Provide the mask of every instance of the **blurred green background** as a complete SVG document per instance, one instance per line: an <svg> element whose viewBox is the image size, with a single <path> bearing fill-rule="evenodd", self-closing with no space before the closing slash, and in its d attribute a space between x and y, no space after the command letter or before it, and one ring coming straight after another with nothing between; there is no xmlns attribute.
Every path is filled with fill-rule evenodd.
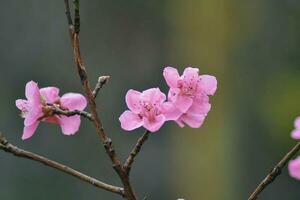
<svg viewBox="0 0 300 200"><path fill-rule="evenodd" d="M197 200L201 199L218 200L246 199L266 173L295 142L290 139L289 134L293 127L293 120L300 112L299 100L300 96L299 84L300 64L300 0L255 0L249 1L227 0L173 0L127 1L121 0L103 1L90 0L81 2L82 31L80 36L82 52L92 83L95 84L99 75L111 75L111 80L101 92L97 100L105 128L114 142L115 147L123 160L142 133L142 129L129 133L121 130L118 117L126 108L124 97L128 89L144 90L150 87L159 87L166 93L167 88L162 75L163 68L168 65L177 67L181 70L186 66L198 66L202 73L215 75L218 79L218 92L211 99L213 106L203 126L198 129L180 128L174 123L168 123L158 133L153 134L138 157L132 173L132 182L140 200L147 195L149 200L174 200L181 197L187 200ZM77 169L112 184L120 185L93 127L88 121L83 120L80 132L72 137L62 135L58 126L43 123L31 140L21 141L23 122L14 103L15 99L23 98L25 84L30 80L36 80L41 87L56 86L61 89L61 94L72 91L81 93L81 87L74 65L64 11L63 1L38 1L32 0L20 1L13 0L0 2L0 19L1 23L0 40L1 45L0 52L1 67L0 80L0 127L10 141L19 146L72 166ZM0 199L10 200L95 199L121 199L117 196L98 189L37 163L19 158L0 152ZM300 183L289 177L285 169L282 175L261 195L261 199L300 199Z"/></svg>

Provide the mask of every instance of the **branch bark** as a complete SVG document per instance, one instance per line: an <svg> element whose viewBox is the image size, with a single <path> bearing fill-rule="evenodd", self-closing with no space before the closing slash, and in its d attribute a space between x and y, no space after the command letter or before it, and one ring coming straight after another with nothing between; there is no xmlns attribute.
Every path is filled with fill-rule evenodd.
<svg viewBox="0 0 300 200"><path fill-rule="evenodd" d="M86 175L67 166L34 153L25 150L11 144L6 140L4 136L0 133L0 149L4 151L12 154L18 157L20 157L39 162L49 167L53 168L70 175L79 179L96 187L124 196L124 189L120 187L114 186L100 181L92 177Z"/></svg>
<svg viewBox="0 0 300 200"><path fill-rule="evenodd" d="M85 65L84 66L83 60L81 56L79 41L80 19L80 14L79 0L74 0L74 26L69 24L69 33L73 50L73 53L76 66L81 82L84 91L88 100L89 107L90 107L93 118L94 118L93 123L95 127L96 131L102 142L106 151L112 162L113 167L119 176L124 186L124 195L126 199L131 200L136 200L136 197L130 183L129 178L126 174L121 162L116 153L112 144L112 142L104 130L100 117L98 113L96 104L94 96L88 78ZM70 9L67 2L65 0L65 8L66 10Z"/></svg>
<svg viewBox="0 0 300 200"><path fill-rule="evenodd" d="M125 163L124 166L125 171L128 176L130 172L134 161L134 159L138 154L140 152L141 148L144 143L148 138L150 133L147 129L146 131L138 140L136 144L132 150Z"/></svg>
<svg viewBox="0 0 300 200"><path fill-rule="evenodd" d="M69 117L70 116L79 115L84 117L90 120L91 121L95 120L94 119L92 115L92 114L89 113L85 111L75 110L71 111L65 110L63 110L58 107L54 105L50 105L52 104L48 105L53 112L53 114L64 115Z"/></svg>
<svg viewBox="0 0 300 200"><path fill-rule="evenodd" d="M247 200L256 200L261 192L270 184L280 175L282 170L289 161L291 159L295 156L295 155L300 149L300 142L298 142L283 158L279 161L267 175L257 187Z"/></svg>

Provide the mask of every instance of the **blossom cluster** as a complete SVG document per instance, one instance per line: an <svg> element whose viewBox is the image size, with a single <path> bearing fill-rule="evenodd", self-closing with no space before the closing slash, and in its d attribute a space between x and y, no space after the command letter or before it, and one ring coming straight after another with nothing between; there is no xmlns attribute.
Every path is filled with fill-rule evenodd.
<svg viewBox="0 0 300 200"><path fill-rule="evenodd" d="M17 108L21 110L21 114L24 119L24 126L22 138L24 140L32 137L38 126L41 121L49 123L59 124L62 130L63 134L68 135L72 135L76 133L79 129L81 121L80 116L77 115L73 116L67 116L55 114L52 109L50 105L54 105L59 108L63 110L71 111L78 110L82 110L87 106L87 102L84 96L80 94L76 93L67 93L60 97L59 94L59 89L55 87L47 87L39 89L38 85L35 81L31 81L26 84L25 92L26 100L22 99L16 100L16 104Z"/></svg>
<svg viewBox="0 0 300 200"><path fill-rule="evenodd" d="M209 102L209 96L214 95L217 88L217 81L214 76L206 75L199 75L199 69L197 68L187 67L181 76L179 75L178 70L172 67L166 67L162 73L169 88L167 97L159 88L151 88L141 92L132 89L128 91L125 98L128 110L124 111L119 118L121 126L124 130L130 131L142 126L151 132L155 132L161 128L166 121L175 121L182 128L185 124L193 128L199 128L203 123L207 115L211 108L211 104Z"/></svg>
<svg viewBox="0 0 300 200"><path fill-rule="evenodd" d="M209 96L214 95L217 88L217 81L214 76L206 75L199 75L199 69L190 67L186 68L181 76L175 68L171 67L166 67L163 72L164 79L169 87L169 91L167 96L158 88L151 88L142 92L137 91L132 89L128 91L125 98L128 109L119 118L123 129L129 131L133 130L142 126L151 132L155 132L160 129L166 121L174 121L182 128L185 124L193 128L197 128L201 126L211 108L209 101ZM81 111L85 109L87 102L84 96L77 93L69 93L59 96L59 89L56 87L51 87L39 88L37 82L31 81L26 84L25 93L26 99L20 99L16 100L16 107L22 111L21 115L24 119L24 126L22 138L24 140L33 136L40 122L59 124L64 135L74 135L79 129L81 120L79 115L69 116L58 114L53 111L53 106L64 111L72 111L76 110Z"/></svg>

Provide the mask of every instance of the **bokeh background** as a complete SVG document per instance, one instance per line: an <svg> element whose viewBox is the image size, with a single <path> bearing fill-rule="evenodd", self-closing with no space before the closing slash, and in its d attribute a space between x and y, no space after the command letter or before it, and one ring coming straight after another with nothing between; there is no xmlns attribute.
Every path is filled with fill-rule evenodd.
<svg viewBox="0 0 300 200"><path fill-rule="evenodd" d="M201 73L215 75L218 79L218 92L211 99L213 106L203 126L198 129L180 128L174 123L168 123L157 133L153 134L138 157L132 173L132 181L139 198L147 196L149 200L172 200L182 197L188 200L197 200L201 199L218 200L247 199L248 196L269 170L295 142L290 139L289 134L293 127L293 120L300 112L299 100L300 50L300 0L255 0L249 1L227 0L153 0L149 1L97 0L81 1L82 30L80 35L82 51L92 83L95 85L98 75L111 75L111 80L101 92L97 100L105 128L114 142L115 146L123 161L139 136L143 133L142 129L129 133L122 131L119 124L118 117L126 108L124 97L128 89L144 90L150 87L159 87L166 93L167 88L162 75L163 68L168 65L177 67L181 70L186 66L199 66ZM82 91L74 65L64 11L63 1L37 1L33 0L19 1L1 1L0 5L0 59L1 63L0 80L0 128L12 143L66 164L109 183L120 185L100 142L90 122L83 120L80 132L72 137L62 135L59 127L49 124L42 124L32 139L25 141L21 140L23 122L14 104L15 99L23 98L25 84L30 80L36 80L41 87L48 86L56 86L61 89L61 93ZM9 200L96 199L121 199L118 196L98 189L40 164L0 152L0 189L1 199ZM282 175L261 195L261 199L300 199L300 183L289 177L285 169Z"/></svg>

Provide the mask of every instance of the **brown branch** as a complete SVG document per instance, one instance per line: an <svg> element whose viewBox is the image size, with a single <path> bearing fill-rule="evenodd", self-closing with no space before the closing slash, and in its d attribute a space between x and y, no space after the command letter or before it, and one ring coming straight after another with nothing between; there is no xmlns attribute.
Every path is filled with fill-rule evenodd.
<svg viewBox="0 0 300 200"><path fill-rule="evenodd" d="M79 0L73 0L74 8L74 29L75 33L79 34L80 30L80 9Z"/></svg>
<svg viewBox="0 0 300 200"><path fill-rule="evenodd" d="M289 161L289 160L293 158L296 153L300 150L300 142L299 142L282 158L276 165L267 175L250 196L248 199L249 200L256 200L261 192L270 184L276 179L276 177L280 175L282 170Z"/></svg>
<svg viewBox="0 0 300 200"><path fill-rule="evenodd" d="M93 95L95 99L96 98L98 94L101 89L108 81L110 77L111 76L100 76L98 79L98 81L93 91Z"/></svg>
<svg viewBox="0 0 300 200"><path fill-rule="evenodd" d="M53 112L53 114L64 115L69 117L70 116L79 115L84 117L90 120L91 121L95 120L94 119L92 115L92 114L89 113L85 111L75 110L71 111L65 110L63 110L54 105L49 105L50 108Z"/></svg>
<svg viewBox="0 0 300 200"><path fill-rule="evenodd" d="M136 144L132 150L126 161L124 165L125 172L129 175L130 171L132 167L133 161L134 163L134 158L137 156L140 151L142 146L147 139L148 139L150 133L147 129L146 131L138 140Z"/></svg>
<svg viewBox="0 0 300 200"><path fill-rule="evenodd" d="M104 145L104 147L113 164L113 167L119 176L124 186L124 193L125 197L129 200L136 200L136 198L130 183L129 178L126 174L120 161L116 154L111 140L105 132L99 115L97 111L97 108L94 96L90 86L87 73L81 55L79 41L80 20L79 9L80 9L79 4L79 0L74 0L75 16L75 29L73 26L69 26L69 32L73 49L74 58L76 66L81 82L84 91L88 100L89 105L93 118L94 118L93 123L95 127L97 133ZM66 7L68 5L65 3Z"/></svg>
<svg viewBox="0 0 300 200"><path fill-rule="evenodd" d="M124 196L124 189L116 186L110 185L106 183L100 181L92 177L86 175L67 166L54 161L47 158L28 151L22 149L9 143L1 133L0 134L0 149L4 151L12 154L18 157L20 157L39 162L47 166L58 170L75 177L96 187Z"/></svg>
<svg viewBox="0 0 300 200"><path fill-rule="evenodd" d="M68 22L69 26L72 26L73 24L73 23L70 10L69 1L68 0L64 0L65 6L65 12Z"/></svg>

